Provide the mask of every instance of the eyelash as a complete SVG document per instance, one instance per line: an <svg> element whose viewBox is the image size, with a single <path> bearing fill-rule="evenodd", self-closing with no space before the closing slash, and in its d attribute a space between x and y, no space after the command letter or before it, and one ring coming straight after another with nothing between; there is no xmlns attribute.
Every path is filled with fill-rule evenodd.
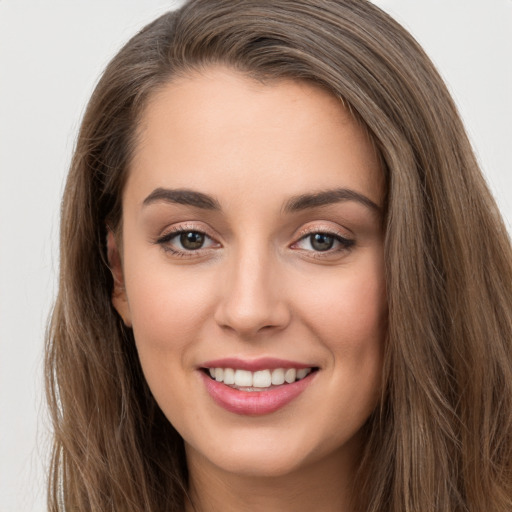
<svg viewBox="0 0 512 512"><path fill-rule="evenodd" d="M322 230L317 228L301 233L300 238L289 247L295 250L302 250L309 253L315 258L321 259L343 252L351 250L355 244L355 240L347 238L331 230L327 229ZM197 249L176 249L170 242L184 234L189 233L195 233L203 236L218 246L221 246L216 241L203 230L193 226L180 226L172 229L167 233L159 238L154 242L161 246L163 250L170 253L174 256L185 258L198 257L200 251L208 250L216 247L204 247L202 246ZM312 241L311 238L315 235L321 235L333 239L335 243L340 244L337 249L329 248L323 251L311 249L302 249L295 247L301 242L310 238L310 246Z"/></svg>

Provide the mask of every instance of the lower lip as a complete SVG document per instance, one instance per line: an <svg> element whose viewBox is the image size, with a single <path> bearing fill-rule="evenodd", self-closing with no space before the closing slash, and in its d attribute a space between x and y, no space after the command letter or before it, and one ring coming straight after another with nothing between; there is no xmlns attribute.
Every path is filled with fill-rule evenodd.
<svg viewBox="0 0 512 512"><path fill-rule="evenodd" d="M291 384L284 384L266 391L255 391L251 392L238 390L216 381L207 376L204 372L200 371L201 376L208 392L214 401L220 406L230 412L242 415L263 415L272 413L280 409L285 406L301 394L310 384L313 380L317 372L313 372L304 378Z"/></svg>

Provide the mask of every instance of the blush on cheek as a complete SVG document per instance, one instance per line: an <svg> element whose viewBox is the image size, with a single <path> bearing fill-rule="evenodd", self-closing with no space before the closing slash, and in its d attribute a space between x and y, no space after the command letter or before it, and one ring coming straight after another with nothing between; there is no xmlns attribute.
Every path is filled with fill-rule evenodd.
<svg viewBox="0 0 512 512"><path fill-rule="evenodd" d="M130 297L134 297L130 303L134 319L134 324L146 323L148 330L159 329L167 334L163 339L167 339L172 335L179 337L189 329L195 328L202 317L209 315L208 303L212 302L215 295L215 288L207 279L203 279L194 272L185 276L181 273L172 272L170 268L166 267L165 272L155 273L142 277L130 287Z"/></svg>
<svg viewBox="0 0 512 512"><path fill-rule="evenodd" d="M351 346L358 346L371 343L376 339L384 339L387 314L385 291L383 282L372 280L345 279L340 282L328 283L324 286L319 286L315 293L301 294L305 297L302 303L305 318L309 318L309 324L321 331L320 339L330 340L344 350L344 345L348 351Z"/></svg>

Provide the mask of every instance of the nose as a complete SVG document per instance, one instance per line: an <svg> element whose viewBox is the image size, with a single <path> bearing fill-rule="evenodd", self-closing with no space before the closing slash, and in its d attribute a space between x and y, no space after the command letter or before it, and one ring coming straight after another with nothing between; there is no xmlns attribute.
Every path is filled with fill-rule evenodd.
<svg viewBox="0 0 512 512"><path fill-rule="evenodd" d="M289 324L291 316L288 302L286 298L286 287L283 281L279 276L279 270L276 263L271 261L271 257L255 251L247 251L226 263L226 273L222 275L223 282L221 286L222 295L215 312L215 319L218 325L224 329L232 331L244 338L253 338L257 335L262 333L282 330Z"/></svg>

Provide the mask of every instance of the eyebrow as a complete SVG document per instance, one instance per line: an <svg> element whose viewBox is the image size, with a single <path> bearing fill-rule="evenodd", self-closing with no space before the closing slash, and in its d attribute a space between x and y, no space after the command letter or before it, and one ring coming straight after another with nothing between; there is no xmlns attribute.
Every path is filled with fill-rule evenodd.
<svg viewBox="0 0 512 512"><path fill-rule="evenodd" d="M208 210L220 210L221 208L219 202L214 198L206 194L188 189L175 189L157 188L144 199L143 204L145 206L158 202L162 202L185 205Z"/></svg>
<svg viewBox="0 0 512 512"><path fill-rule="evenodd" d="M381 213L381 207L364 195L353 190L345 188L338 188L295 196L289 199L284 206L284 212L289 213L300 211L312 208L324 206L346 201L354 201L359 203L377 213Z"/></svg>
<svg viewBox="0 0 512 512"><path fill-rule="evenodd" d="M313 193L297 195L290 198L284 205L283 210L286 213L291 213L328 205L346 201L355 201L375 212L381 213L381 207L367 197L353 190L345 188L337 188ZM162 202L185 205L208 210L221 211L220 203L214 198L206 194L188 189L175 189L157 188L144 199L143 204L145 206L158 202Z"/></svg>

